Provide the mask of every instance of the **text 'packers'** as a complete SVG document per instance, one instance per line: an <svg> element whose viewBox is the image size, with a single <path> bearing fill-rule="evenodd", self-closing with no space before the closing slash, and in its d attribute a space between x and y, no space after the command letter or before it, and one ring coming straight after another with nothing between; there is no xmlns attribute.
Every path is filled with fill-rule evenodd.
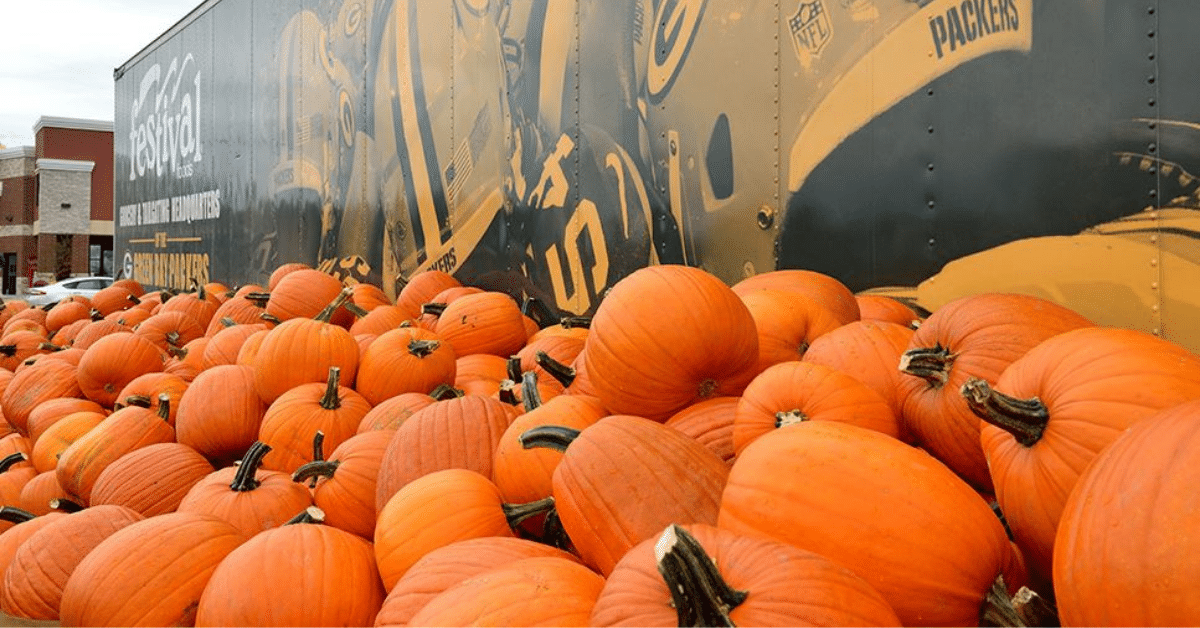
<svg viewBox="0 0 1200 628"><path fill-rule="evenodd" d="M930 18L929 24L937 56L940 59L946 54L986 36L997 33L1017 30L1020 25L1020 18L1014 0L964 0L958 5L952 6L943 14Z"/></svg>

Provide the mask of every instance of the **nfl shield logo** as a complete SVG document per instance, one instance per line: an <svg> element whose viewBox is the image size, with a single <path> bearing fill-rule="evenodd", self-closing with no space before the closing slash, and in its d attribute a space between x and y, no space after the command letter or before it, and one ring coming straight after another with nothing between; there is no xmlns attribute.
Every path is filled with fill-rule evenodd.
<svg viewBox="0 0 1200 628"><path fill-rule="evenodd" d="M819 55L831 38L832 34L832 25L822 0L815 0L811 2L800 2L796 12L788 20L793 42L798 55L804 60Z"/></svg>

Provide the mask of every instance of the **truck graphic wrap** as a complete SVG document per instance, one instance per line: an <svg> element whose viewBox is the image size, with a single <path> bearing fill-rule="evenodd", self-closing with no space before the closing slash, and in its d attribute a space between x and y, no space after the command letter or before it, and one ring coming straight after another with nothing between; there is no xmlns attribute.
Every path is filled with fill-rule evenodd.
<svg viewBox="0 0 1200 628"><path fill-rule="evenodd" d="M392 295L416 271L438 269L531 303L541 318L590 313L613 283L647 263L685 263L703 267L730 282L775 268L808 268L834 275L854 289L895 294L928 308L970 292L1008 288L1056 298L1097 320L1157 332L1200 348L1196 298L1185 282L1196 273L1200 161L1200 43L1185 27L1200 20L1200 5L1183 0L698 0L359 0L208 0L116 71L116 251L126 274L148 285L186 289L194 282L263 283L275 265L298 260L351 280L376 282Z"/></svg>

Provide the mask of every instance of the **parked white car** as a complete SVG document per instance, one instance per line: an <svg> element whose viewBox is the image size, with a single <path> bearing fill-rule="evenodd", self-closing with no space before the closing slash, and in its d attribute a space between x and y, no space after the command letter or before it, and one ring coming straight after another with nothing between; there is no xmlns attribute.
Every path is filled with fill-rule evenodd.
<svg viewBox="0 0 1200 628"><path fill-rule="evenodd" d="M71 278L44 286L26 289L22 298L32 306L42 306L54 304L70 296L84 296L90 298L95 295L98 291L111 285L114 281L112 277L96 276Z"/></svg>

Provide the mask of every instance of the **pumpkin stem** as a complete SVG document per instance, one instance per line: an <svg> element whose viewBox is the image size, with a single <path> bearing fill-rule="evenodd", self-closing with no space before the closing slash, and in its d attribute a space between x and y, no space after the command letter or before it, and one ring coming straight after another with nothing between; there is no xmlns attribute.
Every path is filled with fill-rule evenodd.
<svg viewBox="0 0 1200 628"><path fill-rule="evenodd" d="M284 525L322 523L325 521L325 514L323 510L315 506L310 506L283 524Z"/></svg>
<svg viewBox="0 0 1200 628"><path fill-rule="evenodd" d="M62 351L65 348L49 342L43 342L38 345L38 350L52 352Z"/></svg>
<svg viewBox="0 0 1200 628"><path fill-rule="evenodd" d="M254 303L260 307L264 307L270 298L270 292L249 292L242 296L248 300Z"/></svg>
<svg viewBox="0 0 1200 628"><path fill-rule="evenodd" d="M453 385L444 383L439 385L429 393L429 396L439 401L463 397L465 394L463 390L456 388Z"/></svg>
<svg viewBox="0 0 1200 628"><path fill-rule="evenodd" d="M317 430L314 435L313 442L313 461L321 461L325 460L325 457L323 449L323 445L325 436L323 430Z"/></svg>
<svg viewBox="0 0 1200 628"><path fill-rule="evenodd" d="M104 319L104 316L98 309L92 308L89 313L90 319L93 321L98 321Z"/></svg>
<svg viewBox="0 0 1200 628"><path fill-rule="evenodd" d="M448 303L426 303L421 305L421 315L432 315L439 318L448 306Z"/></svg>
<svg viewBox="0 0 1200 628"><path fill-rule="evenodd" d="M362 318L368 315L370 313L365 309L351 301L347 301L343 307L357 318Z"/></svg>
<svg viewBox="0 0 1200 628"><path fill-rule="evenodd" d="M979 625L986 626L1012 628L1024 628L1026 625L1014 607L1012 600L1008 595L1003 575L998 575L986 596L980 610Z"/></svg>
<svg viewBox="0 0 1200 628"><path fill-rule="evenodd" d="M501 402L511 405L515 405L521 402L520 401L515 393L516 383L511 379L506 379L501 381L498 393L498 397Z"/></svg>
<svg viewBox="0 0 1200 628"><path fill-rule="evenodd" d="M180 347L181 335L176 331L170 331L165 334L165 338L168 343L172 346Z"/></svg>
<svg viewBox="0 0 1200 628"><path fill-rule="evenodd" d="M84 506L76 502L63 498L54 498L49 501L49 507L53 510L60 510L64 512L71 513L78 512L84 510Z"/></svg>
<svg viewBox="0 0 1200 628"><path fill-rule="evenodd" d="M991 388L986 381L978 378L971 378L961 387L960 392L966 399L968 407L985 422L1002 429L1013 435L1017 442L1027 447L1031 447L1041 439L1049 420L1048 410L1040 398L1020 399L1005 395Z"/></svg>
<svg viewBox="0 0 1200 628"><path fill-rule="evenodd" d="M332 478L341 462L336 460L332 461L324 460L317 460L299 466L291 477L294 482L303 482L309 480L313 480L314 486L318 477Z"/></svg>
<svg viewBox="0 0 1200 628"><path fill-rule="evenodd" d="M282 320L275 316L266 312L259 313L259 318L263 320L272 325L276 325L277 326L282 323Z"/></svg>
<svg viewBox="0 0 1200 628"><path fill-rule="evenodd" d="M560 324L564 329L581 328L589 329L592 320L590 317L578 316L570 316L561 318Z"/></svg>
<svg viewBox="0 0 1200 628"><path fill-rule="evenodd" d="M1026 626L1035 626L1056 627L1062 625L1056 607L1053 603L1027 587L1022 586L1014 596L1011 601L1014 608Z"/></svg>
<svg viewBox="0 0 1200 628"><path fill-rule="evenodd" d="M502 504L502 509L510 526L514 528L526 520L534 516L545 513L554 508L555 501L552 495L539 500L522 504L512 504L506 503Z"/></svg>
<svg viewBox="0 0 1200 628"><path fill-rule="evenodd" d="M345 304L352 295L352 289L348 287L341 290L335 299L320 312L314 319L321 322L328 323L330 322L335 312Z"/></svg>
<svg viewBox="0 0 1200 628"><path fill-rule="evenodd" d="M537 351L535 355L535 362L565 387L571 386L577 375L577 371L573 368L555 360L544 351Z"/></svg>
<svg viewBox="0 0 1200 628"><path fill-rule="evenodd" d="M189 349L178 347L172 344L168 344L167 351L169 355L180 360L184 360L189 353Z"/></svg>
<svg viewBox="0 0 1200 628"><path fill-rule="evenodd" d="M340 367L330 367L329 372L326 391L320 402L321 407L327 410L335 410L341 407L341 401L338 395L340 383Z"/></svg>
<svg viewBox="0 0 1200 628"><path fill-rule="evenodd" d="M238 469L229 487L234 491L243 492L257 489L260 483L255 476L258 469L267 453L271 450L270 446L260 441L256 441L250 447L242 459Z"/></svg>
<svg viewBox="0 0 1200 628"><path fill-rule="evenodd" d="M939 387L948 382L949 372L957 356L939 343L931 348L917 348L906 351L901 357L899 365L899 370L908 374L923 378L933 387Z"/></svg>
<svg viewBox="0 0 1200 628"><path fill-rule="evenodd" d="M129 395L124 401L124 406L135 406L148 409L153 405L152 400L149 396L143 395Z"/></svg>
<svg viewBox="0 0 1200 628"><path fill-rule="evenodd" d="M994 501L990 501L990 506L993 512L1002 524L1008 538L1011 542L1015 540L1013 533L1005 516L999 506L998 502Z"/></svg>
<svg viewBox="0 0 1200 628"><path fill-rule="evenodd" d="M220 320L220 324L225 328L233 327L237 325L237 322L233 319L229 317L222 317Z"/></svg>
<svg viewBox="0 0 1200 628"><path fill-rule="evenodd" d="M4 521L16 524L22 523L34 519L37 515L22 509L11 506L0 506L0 521Z"/></svg>
<svg viewBox="0 0 1200 628"><path fill-rule="evenodd" d="M412 339L407 347L410 354L418 358L424 358L434 353L440 346L442 342L435 340L426 340Z"/></svg>
<svg viewBox="0 0 1200 628"><path fill-rule="evenodd" d="M678 626L735 626L728 614L748 597L749 592L732 589L723 579L715 563L695 538L680 526L673 524L664 531L655 544L655 554L658 570L671 592L673 604L677 611Z"/></svg>
<svg viewBox="0 0 1200 628"><path fill-rule="evenodd" d="M571 541L561 521L556 508L553 508L548 511L544 521L541 536L541 542L565 551L570 551Z"/></svg>
<svg viewBox="0 0 1200 628"><path fill-rule="evenodd" d="M507 379L517 382L522 380L522 371L521 358L516 355L511 355L506 361L506 367Z"/></svg>
<svg viewBox="0 0 1200 628"><path fill-rule="evenodd" d="M529 371L524 374L522 378L522 396L523 408L525 412L529 412L541 406L543 403L540 393L537 387L538 379L535 371Z"/></svg>
<svg viewBox="0 0 1200 628"><path fill-rule="evenodd" d="M0 345L0 355L7 357L14 357L18 348L16 344L8 344L6 345Z"/></svg>
<svg viewBox="0 0 1200 628"><path fill-rule="evenodd" d="M543 447L553 449L560 452L565 452L568 447L580 434L580 430L561 426L545 425L532 428L521 434L519 438L521 444L524 449L529 449L537 447Z"/></svg>
<svg viewBox="0 0 1200 628"><path fill-rule="evenodd" d="M28 459L28 456L22 452L16 452L7 456L0 460L0 473L8 471L15 465Z"/></svg>
<svg viewBox="0 0 1200 628"><path fill-rule="evenodd" d="M169 421L170 417L170 396L164 392L158 395L158 400L159 404L157 414L163 421Z"/></svg>
<svg viewBox="0 0 1200 628"><path fill-rule="evenodd" d="M775 428L781 428L799 424L810 419L799 409L794 409L789 411L781 411L776 413Z"/></svg>

